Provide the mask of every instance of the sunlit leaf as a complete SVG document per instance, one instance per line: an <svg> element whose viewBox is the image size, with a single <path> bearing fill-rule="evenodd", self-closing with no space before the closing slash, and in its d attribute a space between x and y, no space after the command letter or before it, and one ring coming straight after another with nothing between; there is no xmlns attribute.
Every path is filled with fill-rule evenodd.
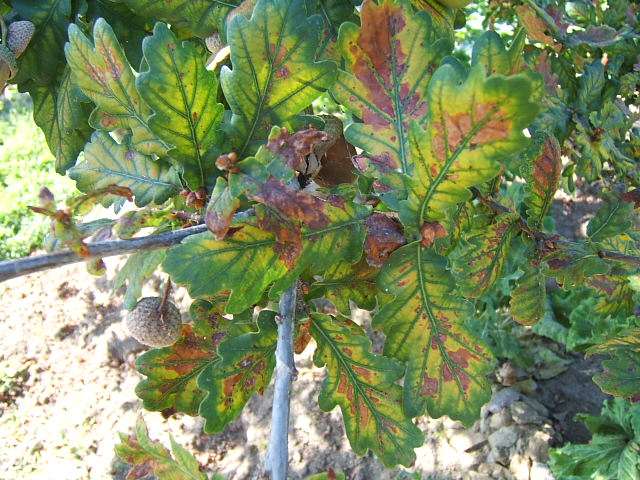
<svg viewBox="0 0 640 480"><path fill-rule="evenodd" d="M519 323L523 325L532 325L538 322L545 315L547 307L546 286L546 281L544 276L542 275L539 267L527 264L523 267L524 273L516 282L516 286L511 293L510 308L510 312L513 318Z"/></svg>
<svg viewBox="0 0 640 480"><path fill-rule="evenodd" d="M118 272L113 280L112 290L115 292L127 283L126 291L123 303L124 308L129 310L135 307L139 298L140 298L144 281L153 274L165 258L166 251L161 249L144 252L138 252L130 255L125 263Z"/></svg>
<svg viewBox="0 0 640 480"><path fill-rule="evenodd" d="M501 36L494 31L488 31L482 34L474 43L472 54L471 63L473 65L479 64L483 65L488 75L511 75L521 71L524 65L523 48L526 41L526 34L524 30L520 29L513 38L510 47L507 48Z"/></svg>
<svg viewBox="0 0 640 480"><path fill-rule="evenodd" d="M259 331L226 338L218 347L219 362L210 365L201 373L198 383L199 387L207 392L207 396L201 404L199 414L206 419L205 431L210 433L220 431L240 414L246 403L254 393L263 394L269 383L275 364L275 352L277 336L277 330L275 322L275 311L262 310L258 318Z"/></svg>
<svg viewBox="0 0 640 480"><path fill-rule="evenodd" d="M526 182L527 193L524 202L527 207L528 220L534 227L539 227L543 219L549 212L559 183L562 169L560 146L554 137L545 132L538 132L533 136L531 145L522 153L523 163L520 170Z"/></svg>
<svg viewBox="0 0 640 480"><path fill-rule="evenodd" d="M117 144L107 132L94 132L90 143L86 145L84 153L85 160L76 166L69 170L69 176L77 182L77 188L82 191L88 191L114 184L130 188L135 197L135 205L144 206L152 202L161 204L178 192L181 187L180 179L173 168L162 162L152 160L150 157L129 149L126 144Z"/></svg>
<svg viewBox="0 0 640 480"><path fill-rule="evenodd" d="M378 286L382 291L395 295L394 299L382 307L373 319L374 327L383 330L387 337L383 353L407 363L404 385L404 409L408 416L417 416L426 412L435 419L445 414L468 425L477 419L481 407L491 396L490 383L485 376L492 370L492 363L486 346L463 325L465 318L474 313L471 304L457 293L455 281L447 269L446 259L416 242L398 249L383 267L378 278Z"/></svg>
<svg viewBox="0 0 640 480"><path fill-rule="evenodd" d="M120 443L115 446L116 455L125 462L135 466L127 477L135 479L152 474L159 480L207 480L207 476L200 471L200 464L188 451L181 446L170 436L171 452L158 441L152 441L149 437L146 424L140 416L135 426L135 435L131 436L119 433Z"/></svg>
<svg viewBox="0 0 640 480"><path fill-rule="evenodd" d="M192 192L205 185L205 179L212 175L217 175L218 171L213 161L204 159L205 153L220 141L216 129L222 118L223 106L216 102L218 84L216 74L205 69L204 61L190 42L180 42L165 24L157 23L154 29L154 34L143 41L144 57L149 69L137 76L136 85L140 94L154 112L147 122L152 131L167 144L173 146L169 154L183 169L183 176Z"/></svg>
<svg viewBox="0 0 640 480"><path fill-rule="evenodd" d="M97 106L91 117L101 121L99 125L95 120L91 122L93 127L108 131L127 125L133 131L133 145L139 151L146 154L154 153L160 155L166 153L167 147L149 128L147 121L151 111L141 98L135 86L135 78L134 73L111 27L102 18L95 21L93 33L93 44L75 24L69 25L69 42L65 47L67 62L71 68L73 81ZM109 115L98 115L105 112Z"/></svg>
<svg viewBox="0 0 640 480"><path fill-rule="evenodd" d="M488 292L499 278L508 255L513 237L521 230L518 222L519 216L514 213L505 213L498 216L490 225L474 228L464 235L453 254L453 262L452 271L462 294L466 297L478 298Z"/></svg>
<svg viewBox="0 0 640 480"><path fill-rule="evenodd" d="M339 404L342 412L346 433L352 448L358 455L364 455L368 449L372 450L386 466L391 467L397 464L411 465L415 459L414 449L424 442L422 433L402 411L401 388L395 383L403 374L403 367L391 359L370 353L370 342L363 329L349 319L334 318L321 314L313 314L311 332L318 346L313 358L317 367L327 366L327 374L319 398L319 407L328 412Z"/></svg>
<svg viewBox="0 0 640 480"><path fill-rule="evenodd" d="M227 131L232 149L242 158L247 153L253 153L255 149L252 141L265 139L272 124L283 125L287 120L298 114L334 82L336 74L336 64L330 61L313 62L320 35L321 19L316 16L307 19L304 2L293 2L286 0L259 0L249 21L242 15L235 15L229 23L227 37L230 47L233 70L223 66L220 76L221 86L233 113L233 117Z"/></svg>
<svg viewBox="0 0 640 480"><path fill-rule="evenodd" d="M531 89L528 79L520 75L507 78L502 76L485 77L483 68L478 65L472 69L466 79L460 77L460 73L451 65L443 65L436 72L430 82L427 101L430 106L427 129L423 130L418 124L414 123L410 131L410 146L413 163L406 178L408 197L400 214L400 218L406 226L419 230L424 220L438 220L447 218L449 210L457 203L467 200L472 196L468 188L491 179L496 176L509 156L526 146L527 140L521 131L536 117L537 106L530 102Z"/></svg>
<svg viewBox="0 0 640 480"><path fill-rule="evenodd" d="M431 22L428 12L412 12L410 7L398 5L386 0L380 6L370 1L363 4L361 12L362 28L350 22L343 24L340 30L339 47L346 64L346 71L340 71L335 86L330 90L338 102L348 107L363 123L355 122L346 129L345 136L349 142L373 155L388 154L390 164L404 172L409 170L408 130L412 119L424 124L429 110L427 88L433 72L443 57L449 53L451 46L449 42L443 40L431 45Z"/></svg>

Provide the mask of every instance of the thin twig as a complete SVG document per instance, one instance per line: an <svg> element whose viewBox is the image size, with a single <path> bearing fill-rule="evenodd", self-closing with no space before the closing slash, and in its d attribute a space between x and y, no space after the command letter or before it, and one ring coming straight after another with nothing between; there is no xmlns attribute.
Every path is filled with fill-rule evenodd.
<svg viewBox="0 0 640 480"><path fill-rule="evenodd" d="M85 261L91 258L101 258L118 255L128 254L162 248L166 248L179 243L188 236L207 231L206 225L199 225L179 230L127 240L108 241L89 244L89 258L79 257L76 253L67 250L39 256L22 258L15 260L0 262L0 282L20 276L69 264Z"/></svg>
<svg viewBox="0 0 640 480"><path fill-rule="evenodd" d="M264 472L270 476L271 480L283 480L287 479L288 463L288 431L290 407L290 394L291 382L296 374L293 352L293 335L296 306L297 284L297 279L290 288L282 294L279 302L278 333L276 352L275 382L274 391L270 440L265 460Z"/></svg>
<svg viewBox="0 0 640 480"><path fill-rule="evenodd" d="M640 257L629 255L624 254L612 251L604 250L598 251L598 256L603 259L615 261L635 266L640 268Z"/></svg>

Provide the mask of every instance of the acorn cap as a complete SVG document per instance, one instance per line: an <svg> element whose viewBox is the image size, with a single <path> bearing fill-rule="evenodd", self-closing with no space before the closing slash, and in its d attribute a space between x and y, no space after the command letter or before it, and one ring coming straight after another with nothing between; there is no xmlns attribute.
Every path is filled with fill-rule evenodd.
<svg viewBox="0 0 640 480"><path fill-rule="evenodd" d="M13 53L17 59L24 51L27 47L35 31L35 25L29 21L24 20L14 22L8 25L6 41L6 45Z"/></svg>
<svg viewBox="0 0 640 480"><path fill-rule="evenodd" d="M163 316L161 310L162 298L158 297L145 297L140 300L134 309L129 312L126 318L126 325L131 335L141 343L153 347L164 347L172 345L180 338L182 331L182 324L180 312L174 304L170 302L166 302Z"/></svg>
<svg viewBox="0 0 640 480"><path fill-rule="evenodd" d="M7 80L12 79L16 74L18 70L16 59L14 55L4 44L0 44L0 66L2 66L3 70L6 69L8 70L8 76Z"/></svg>

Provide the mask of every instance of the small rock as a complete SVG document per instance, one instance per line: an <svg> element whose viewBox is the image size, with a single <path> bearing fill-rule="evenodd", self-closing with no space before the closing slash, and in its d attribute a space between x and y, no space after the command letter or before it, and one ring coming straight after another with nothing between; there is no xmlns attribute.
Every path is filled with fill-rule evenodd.
<svg viewBox="0 0 640 480"><path fill-rule="evenodd" d="M549 444L552 438L553 437L544 432L538 431L533 434L529 439L524 453L535 462L547 462L549 458Z"/></svg>
<svg viewBox="0 0 640 480"><path fill-rule="evenodd" d="M512 424L513 422L509 411L505 409L498 412L490 417L489 424L492 430L497 430L501 428Z"/></svg>
<svg viewBox="0 0 640 480"><path fill-rule="evenodd" d="M530 378L526 378L526 379L519 381L514 384L514 388L515 387L519 388L522 392L526 394L530 394L534 392L537 388L537 384L534 380Z"/></svg>
<svg viewBox="0 0 640 480"><path fill-rule="evenodd" d="M545 420L536 412L531 408L523 401L517 401L512 403L509 408L511 416L513 420L516 424L543 424Z"/></svg>
<svg viewBox="0 0 640 480"><path fill-rule="evenodd" d="M517 480L530 480L530 473L531 463L530 459L526 458L519 454L515 454L512 458L510 463L509 468Z"/></svg>
<svg viewBox="0 0 640 480"><path fill-rule="evenodd" d="M493 480L492 477L486 474L480 473L476 471L469 471L471 472L467 472L465 479L466 480Z"/></svg>
<svg viewBox="0 0 640 480"><path fill-rule="evenodd" d="M505 449L510 447L514 445L518 438L518 434L519 430L514 426L506 426L496 431L489 436L489 443L493 449L497 449L501 448Z"/></svg>
<svg viewBox="0 0 640 480"><path fill-rule="evenodd" d="M459 452L465 452L468 450L485 441L485 436L481 434L467 431L458 431L449 438L449 442L452 447Z"/></svg>
<svg viewBox="0 0 640 480"><path fill-rule="evenodd" d="M547 408L540 402L534 398L526 396L522 396L521 400L538 413L543 417L547 417L549 413Z"/></svg>
<svg viewBox="0 0 640 480"><path fill-rule="evenodd" d="M489 412L494 414L505 408L515 401L520 400L520 393L516 390L512 388L508 388L497 391L493 394L491 399L486 407Z"/></svg>
<svg viewBox="0 0 640 480"><path fill-rule="evenodd" d="M530 479L535 480L556 480L549 468L547 464L538 462L534 462L531 467L530 472Z"/></svg>

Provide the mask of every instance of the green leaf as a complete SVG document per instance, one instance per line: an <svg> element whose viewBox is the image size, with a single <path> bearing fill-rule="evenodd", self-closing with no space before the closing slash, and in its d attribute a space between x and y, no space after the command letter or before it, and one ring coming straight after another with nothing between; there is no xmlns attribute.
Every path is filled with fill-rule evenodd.
<svg viewBox="0 0 640 480"><path fill-rule="evenodd" d="M135 307L141 294L144 281L152 275L165 258L166 252L161 249L151 251L134 253L128 257L126 262L114 277L113 282L112 291L114 292L121 288L126 282L127 286L123 304L125 309L130 310Z"/></svg>
<svg viewBox="0 0 640 480"><path fill-rule="evenodd" d="M395 295L394 299L382 307L373 320L374 327L382 329L387 336L383 353L407 363L404 385L404 410L411 417L421 415L426 411L433 419L445 415L469 425L477 419L482 405L487 402L491 394L490 383L485 376L492 371L492 363L486 346L464 326L465 318L473 314L472 305L457 293L455 281L447 269L446 259L416 242L397 249L382 268L378 280L378 286L382 291Z"/></svg>
<svg viewBox="0 0 640 480"><path fill-rule="evenodd" d="M67 66L57 86L34 87L29 90L34 106L34 121L44 132L49 148L56 159L56 171L62 175L69 168L75 165L78 155L83 149L90 136L92 130L87 123L88 117L81 103L81 94L71 81L71 71Z"/></svg>
<svg viewBox="0 0 640 480"><path fill-rule="evenodd" d="M75 14L72 9L72 0L15 0L10 3L18 13L21 19L30 21L35 24L36 31L27 48L18 60L18 72L12 82L21 84L28 81L32 81L38 86L47 86L55 83L58 71L64 64L63 46L67 38L66 33L68 25L73 19Z"/></svg>
<svg viewBox="0 0 640 480"><path fill-rule="evenodd" d="M106 132L96 132L92 135L91 143L87 144L84 151L85 160L69 170L69 176L76 181L78 189L85 192L115 184L130 188L135 196L135 205L144 206L152 202L161 204L178 192L181 186L180 181L174 169L161 162L155 161L150 157L129 149L127 145L119 144Z"/></svg>
<svg viewBox="0 0 640 480"><path fill-rule="evenodd" d="M523 49L526 41L526 31L520 28L514 36L510 47L506 48L505 42L499 34L494 31L486 31L474 42L471 60L471 65L479 64L483 65L488 75L511 75L516 73L523 69L524 65Z"/></svg>
<svg viewBox="0 0 640 480"><path fill-rule="evenodd" d="M376 280L379 270L368 265L364 259L352 266L349 262L338 262L331 267L323 274L322 279L314 281L311 286L311 294L315 297L322 295L332 302L342 315L349 316L351 312L349 301L353 301L358 307L367 310L373 310L376 305Z"/></svg>
<svg viewBox="0 0 640 480"><path fill-rule="evenodd" d="M188 36L192 35L202 38L210 36L215 30L224 31L225 20L230 11L240 4L242 0L174 0L170 1L164 0L124 0L130 9L138 15L168 23Z"/></svg>
<svg viewBox="0 0 640 480"><path fill-rule="evenodd" d="M347 436L354 451L359 455L364 455L370 448L389 469L399 463L409 467L415 460L413 449L419 447L424 441L422 433L402 411L401 388L396 383L403 374L402 366L391 359L370 353L370 342L362 328L348 319L334 318L318 313L312 315L311 333L317 344L314 360L316 367L327 366L327 373L319 398L319 407L325 411L331 411L337 404L341 408Z"/></svg>
<svg viewBox="0 0 640 480"><path fill-rule="evenodd" d="M171 437L171 453L160 443L149 438L146 424L140 416L136 423L135 436L128 436L119 432L120 443L115 446L116 455L125 462L136 466L131 473L133 478L140 478L137 473L152 473L160 480L207 480L207 476L200 471L200 464L187 450L182 447Z"/></svg>
<svg viewBox="0 0 640 480"><path fill-rule="evenodd" d="M65 46L66 58L71 69L73 82L98 106L91 117L102 120L99 125L92 121L92 126L108 131L127 126L133 131L133 147L142 153L164 155L168 147L148 128L147 119L151 112L148 106L144 103L135 87L135 75L111 27L102 18L95 21L93 33L95 46L74 24L69 26L69 42Z"/></svg>
<svg viewBox="0 0 640 480"><path fill-rule="evenodd" d="M512 238L521 230L518 222L519 216L514 213L505 213L496 217L490 225L474 228L464 235L462 241L453 253L453 262L452 271L461 292L465 297L479 298L490 290L500 276L509 252Z"/></svg>
<svg viewBox="0 0 640 480"><path fill-rule="evenodd" d="M636 293L632 290L628 277L608 275L597 275L587 278L584 284L599 293L598 298L598 302L595 308L595 312L603 316L610 315L615 316L622 315L626 316L633 315Z"/></svg>
<svg viewBox="0 0 640 480"><path fill-rule="evenodd" d="M234 115L227 129L232 149L241 158L255 150L254 141L267 138L271 124L282 124L299 113L334 83L337 69L335 63L330 61L314 62L315 52L319 42L321 21L318 16L307 19L304 3L285 0L259 0L249 21L242 15L235 15L229 23L227 37L230 47L233 70L223 66L220 76L221 87Z"/></svg>
<svg viewBox="0 0 640 480"><path fill-rule="evenodd" d="M316 53L316 60L323 59L332 59L339 62L340 55L336 48L339 28L343 23L348 21L357 22L358 18L355 14L355 6L361 3L360 1L348 0L306 0L307 10L309 14L317 14L321 16L324 24L322 39Z"/></svg>
<svg viewBox="0 0 640 480"><path fill-rule="evenodd" d="M218 347L219 362L208 366L202 373L198 382L199 387L207 392L207 396L201 404L199 413L205 420L205 432L210 433L220 431L238 416L255 391L262 395L269 384L275 364L275 352L277 337L277 328L274 320L276 313L268 310L262 310L258 318L259 331L227 338Z"/></svg>
<svg viewBox="0 0 640 480"><path fill-rule="evenodd" d="M544 317L547 309L546 286L546 281L540 270L539 266L535 266L530 264L523 265L524 274L516 281L516 287L511 293L510 308L510 312L514 319L520 324L530 326L536 324L540 319Z"/></svg>
<svg viewBox="0 0 640 480"><path fill-rule="evenodd" d="M604 66L600 60L596 60L591 65L586 65L584 73L579 79L579 85L578 96L575 102L577 107L584 113L599 110L603 104L602 93L606 82Z"/></svg>
<svg viewBox="0 0 640 480"><path fill-rule="evenodd" d="M563 244L559 248L543 258L547 265L542 270L544 275L556 278L559 285L566 289L583 284L586 278L594 275L605 274L609 272L609 265L596 254L580 244Z"/></svg>
<svg viewBox="0 0 640 480"><path fill-rule="evenodd" d="M632 398L636 401L640 396L640 327L623 331L614 338L592 347L587 350L587 355L600 354L609 354L611 359L602 361L604 371L595 376L594 380L601 388L605 392L613 395Z"/></svg>
<svg viewBox="0 0 640 480"><path fill-rule="evenodd" d="M413 119L423 124L428 116L429 106L427 90L431 75L444 56L451 51L451 43L444 40L431 44L431 21L429 13L424 11L416 13L409 7L386 1L380 5L370 2L364 2L361 12L362 28L350 22L341 25L338 43L346 66L346 71L340 71L335 85L331 91L336 100L351 110L363 123L353 123L345 130L345 138L355 146L373 155L385 154L389 156L387 164L407 174L410 169L410 157L408 141L408 128Z"/></svg>
<svg viewBox="0 0 640 480"><path fill-rule="evenodd" d="M140 94L154 112L147 123L154 133L166 143L174 147L168 153L183 169L183 176L192 192L205 185L205 178L219 173L213 161L205 161L204 154L219 142L219 136L216 130L223 116L223 105L216 102L218 87L216 75L212 72L206 70L203 59L197 52L193 44L186 42L181 43L165 24L159 23L155 26L153 36L145 38L143 45L144 57L148 65L148 70L140 74L135 81Z"/></svg>
<svg viewBox="0 0 640 480"><path fill-rule="evenodd" d="M207 393L198 386L198 378L205 369L216 364L219 360L216 348L228 336L243 334L251 330L251 326L222 316L220 306L201 300L197 300L192 304L190 312L195 325L184 325L182 335L174 345L163 348L150 350L136 359L136 369L147 378L139 383L135 392L143 401L143 407L148 410L159 411L169 408L194 416L198 414L198 410Z"/></svg>
<svg viewBox="0 0 640 480"><path fill-rule="evenodd" d="M603 199L604 203L596 213L587 226L587 235L592 242L598 242L623 233L629 229L632 225L631 219L634 214L634 204L626 201L621 198L621 192L615 189L603 194Z"/></svg>
<svg viewBox="0 0 640 480"><path fill-rule="evenodd" d="M427 101L429 105L429 119L426 131L422 130L418 124L413 123L410 132L411 155L413 162L406 178L408 197L399 217L405 225L417 230L425 220L438 220L448 218L449 210L457 203L467 200L472 196L468 188L491 179L500 172L503 162L526 145L527 140L521 131L536 117L538 107L530 101L531 89L529 80L520 74L509 78L501 76L486 78L482 67L478 65L472 69L465 80L453 66L443 65L435 73L429 85Z"/></svg>
<svg viewBox="0 0 640 480"><path fill-rule="evenodd" d="M533 134L531 145L522 153L523 163L520 170L523 177L526 181L526 195L524 202L527 207L528 220L534 227L538 228L549 211L559 184L562 168L560 147L554 136L542 131Z"/></svg>

